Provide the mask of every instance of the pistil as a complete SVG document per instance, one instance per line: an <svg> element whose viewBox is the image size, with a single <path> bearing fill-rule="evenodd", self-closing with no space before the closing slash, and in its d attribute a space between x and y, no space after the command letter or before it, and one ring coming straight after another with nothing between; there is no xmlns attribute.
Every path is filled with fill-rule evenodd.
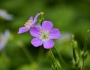
<svg viewBox="0 0 90 70"><path fill-rule="evenodd" d="M47 31L42 30L40 34L40 39L42 39L44 41L48 39L49 37L49 32Z"/></svg>

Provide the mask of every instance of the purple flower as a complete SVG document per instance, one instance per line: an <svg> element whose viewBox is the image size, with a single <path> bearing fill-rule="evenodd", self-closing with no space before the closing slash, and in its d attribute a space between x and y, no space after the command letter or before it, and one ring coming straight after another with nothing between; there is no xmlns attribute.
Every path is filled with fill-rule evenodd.
<svg viewBox="0 0 90 70"><path fill-rule="evenodd" d="M30 33L32 36L36 37L34 39L33 38L31 42L33 46L38 47L38 46L41 46L42 44L42 43L45 49L49 49L52 48L54 46L54 42L53 39L56 39L60 37L60 32L59 29L56 28L53 28L53 25L52 22L49 21L45 21L42 23L42 27L36 26L31 28ZM53 28L53 29L52 28Z"/></svg>
<svg viewBox="0 0 90 70"><path fill-rule="evenodd" d="M19 34L29 31L27 30L31 30L29 29L34 26L34 25L37 21L37 19L40 14L41 13L37 13L34 19L32 18L34 17L30 17L30 18L24 25L24 27L19 28L19 30L18 34Z"/></svg>

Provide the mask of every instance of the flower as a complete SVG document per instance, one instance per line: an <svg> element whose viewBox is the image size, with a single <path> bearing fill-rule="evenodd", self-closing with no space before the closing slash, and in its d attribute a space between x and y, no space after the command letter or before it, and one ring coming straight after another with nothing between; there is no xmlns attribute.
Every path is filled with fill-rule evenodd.
<svg viewBox="0 0 90 70"><path fill-rule="evenodd" d="M19 30L18 34L19 34L29 31L27 30L31 30L29 29L34 26L34 25L37 21L38 16L39 18L40 13L37 13L34 19L32 18L34 17L30 17L28 21L24 24L24 27L19 28Z"/></svg>
<svg viewBox="0 0 90 70"><path fill-rule="evenodd" d="M9 30L6 30L4 34L0 33L0 51L4 48L9 38L10 34Z"/></svg>
<svg viewBox="0 0 90 70"><path fill-rule="evenodd" d="M13 19L13 15L9 14L4 10L0 9L0 18L2 18L6 20L12 20Z"/></svg>
<svg viewBox="0 0 90 70"><path fill-rule="evenodd" d="M39 26L36 26L31 28L30 33L30 34L36 38L32 39L31 43L33 46L38 47L38 46L41 46L43 44L43 45L45 49L49 49L52 48L54 46L54 42L53 39L56 39L60 37L60 32L59 29L56 28L53 28L53 25L52 22L49 21L44 21L42 22L42 27ZM53 29L52 29L53 28Z"/></svg>

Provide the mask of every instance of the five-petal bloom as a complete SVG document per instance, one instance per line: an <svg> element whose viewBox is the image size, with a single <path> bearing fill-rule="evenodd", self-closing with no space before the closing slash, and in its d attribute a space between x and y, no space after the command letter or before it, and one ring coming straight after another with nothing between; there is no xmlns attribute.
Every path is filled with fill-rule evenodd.
<svg viewBox="0 0 90 70"><path fill-rule="evenodd" d="M42 27L36 26L31 28L30 33L32 36L36 37L34 39L33 38L31 42L33 46L38 47L38 46L41 46L42 44L42 43L45 49L49 49L52 48L54 46L54 42L53 39L56 39L60 37L60 32L59 29L56 28L53 28L53 25L52 22L49 21L45 21L42 23ZM53 28L53 29L52 28Z"/></svg>
<svg viewBox="0 0 90 70"><path fill-rule="evenodd" d="M40 13L37 13L34 19L32 18L34 17L30 17L30 19L26 22L24 27L19 28L19 30L18 34L19 34L29 31L27 30L31 30L29 29L34 26L34 25L37 21L38 16L39 18Z"/></svg>

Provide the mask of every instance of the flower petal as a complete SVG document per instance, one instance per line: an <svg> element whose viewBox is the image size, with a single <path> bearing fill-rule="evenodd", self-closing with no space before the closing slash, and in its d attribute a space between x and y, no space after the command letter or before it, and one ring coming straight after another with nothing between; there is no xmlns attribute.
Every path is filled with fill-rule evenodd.
<svg viewBox="0 0 90 70"><path fill-rule="evenodd" d="M53 26L52 22L48 21L44 21L42 24L42 29L45 30L50 31L51 30Z"/></svg>
<svg viewBox="0 0 90 70"><path fill-rule="evenodd" d="M41 42L43 41L38 38L34 38L33 40L32 38L31 44L35 47L41 46L43 42Z"/></svg>
<svg viewBox="0 0 90 70"><path fill-rule="evenodd" d="M33 20L33 19L32 15L29 19L29 20Z"/></svg>
<svg viewBox="0 0 90 70"><path fill-rule="evenodd" d="M53 47L54 45L54 41L52 40L48 40L43 42L45 43L43 44L45 49L49 49Z"/></svg>
<svg viewBox="0 0 90 70"><path fill-rule="evenodd" d="M30 33L31 35L35 37L39 37L40 33L40 27L39 26L35 26L31 28Z"/></svg>
<svg viewBox="0 0 90 70"><path fill-rule="evenodd" d="M34 19L35 20L37 20L38 16L39 18L40 13L37 13Z"/></svg>
<svg viewBox="0 0 90 70"><path fill-rule="evenodd" d="M59 29L55 28L51 30L50 33L50 39L56 39L60 37L60 33Z"/></svg>
<svg viewBox="0 0 90 70"><path fill-rule="evenodd" d="M30 23L34 25L37 21L38 16L39 18L40 13L37 13L32 23Z"/></svg>
<svg viewBox="0 0 90 70"><path fill-rule="evenodd" d="M18 35L19 34L20 34L28 31L29 29L30 28L22 27L20 28L19 29Z"/></svg>

